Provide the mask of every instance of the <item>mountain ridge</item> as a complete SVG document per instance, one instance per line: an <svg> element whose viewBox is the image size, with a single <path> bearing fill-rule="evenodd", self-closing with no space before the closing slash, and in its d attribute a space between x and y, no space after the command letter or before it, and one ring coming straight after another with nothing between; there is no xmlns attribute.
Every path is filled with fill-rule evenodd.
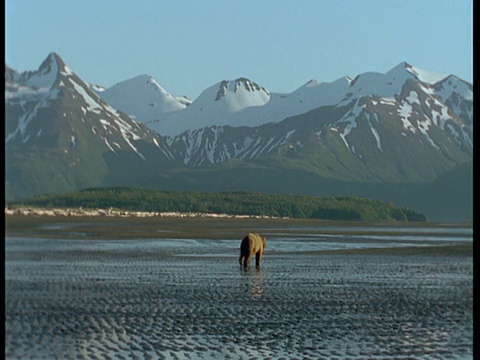
<svg viewBox="0 0 480 360"><path fill-rule="evenodd" d="M422 82L429 87L452 75L442 75L433 73L414 67L406 62L401 62L386 73L370 72L359 74L353 78L345 76L328 83L311 80L290 93L275 93L247 78L238 78L234 80L222 80L207 88L185 108L170 112L164 115L144 116L140 113L133 114L137 120L148 124L150 128L163 135L176 136L187 130L199 129L204 127L228 125L233 126L258 126L270 122L278 122L287 117L301 114L321 106L336 105L341 106L343 102L348 102L352 98L373 95L388 99L398 93L406 80L410 78ZM237 91L238 89L247 91Z"/></svg>
<svg viewBox="0 0 480 360"><path fill-rule="evenodd" d="M36 71L19 72L5 65L6 146L6 198L20 198L46 192L56 193L96 186L142 186L151 188L183 186L187 191L207 188L210 192L224 181L241 188L243 182L250 182L253 191L271 191L272 176L279 176L282 183L275 186L289 193L307 192L311 194L323 194L315 190L315 182L336 188L334 181L345 182L335 195L347 195L358 186L368 189L360 195L388 201L402 199L403 192L420 184L431 185L444 175L469 163L473 156L473 85L453 75L444 76L417 69L404 61L384 74L370 72L326 83L310 80L289 94L277 94L246 78L218 82L193 101L171 95L151 76L143 75L115 85L124 99L129 99L142 111L147 107L156 118L150 121L141 121L131 108L126 111L106 100L109 90L83 81L66 65L58 54L50 53ZM387 188L380 199L374 192L375 184L405 184ZM460 203L452 208L434 212L436 217L453 216ZM178 134L154 130L174 120L171 126ZM452 189L441 195L449 204L448 192L456 193L454 187L461 185L447 182ZM230 177L230 172L241 177L238 181ZM209 171L216 179L205 176ZM242 170L249 176L242 179ZM439 199L428 199L429 204ZM468 196L463 194L463 204Z"/></svg>

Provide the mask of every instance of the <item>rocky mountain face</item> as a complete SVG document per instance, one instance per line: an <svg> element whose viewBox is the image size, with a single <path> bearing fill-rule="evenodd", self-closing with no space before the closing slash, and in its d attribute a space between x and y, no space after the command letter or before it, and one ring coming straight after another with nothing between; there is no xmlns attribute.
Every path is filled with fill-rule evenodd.
<svg viewBox="0 0 480 360"><path fill-rule="evenodd" d="M46 192L61 192L84 187L99 186L112 181L111 178L118 174L129 178L132 169L147 171L151 166L155 168L170 163L159 147L160 136L144 125L133 120L128 116L112 107L104 101L84 82L67 67L59 56L51 53L37 71L20 73L6 67L6 90L5 94L6 114L5 138L6 160L6 197L24 197Z"/></svg>
<svg viewBox="0 0 480 360"><path fill-rule="evenodd" d="M472 213L471 189L473 148L473 85L453 76L441 76L401 63L385 74L365 73L352 78L345 77L331 83L322 83L312 80L290 94L274 93L246 78L220 82L207 89L195 100L172 96L151 77L144 75L125 81L107 89L85 83L67 67L57 54L51 53L37 71L20 73L5 66L6 93L6 197L11 199L49 192L59 192L94 186L122 185L210 191L225 190L243 190L325 196L330 195L356 195L394 202L440 219L469 220ZM439 195L450 205L443 212L438 210Z"/></svg>
<svg viewBox="0 0 480 360"><path fill-rule="evenodd" d="M402 63L385 74L365 73L353 78L345 77L331 83L322 83L312 80L290 94L276 94L248 79L243 78L218 83L207 89L187 107L151 115L125 104L135 118L165 137L164 145L177 161L189 166L224 163L235 159L249 161L267 156L280 156L314 165L316 172L327 177L385 181L431 181L454 166L471 158L473 147L473 86L454 76L444 77L418 69L406 63ZM332 157L336 160L327 170L325 166ZM129 102L140 103L132 96L127 96Z"/></svg>

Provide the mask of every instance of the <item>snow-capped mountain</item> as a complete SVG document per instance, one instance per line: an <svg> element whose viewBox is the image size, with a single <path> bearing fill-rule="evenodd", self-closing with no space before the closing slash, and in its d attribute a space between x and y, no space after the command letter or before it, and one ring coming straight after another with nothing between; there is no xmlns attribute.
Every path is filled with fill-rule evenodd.
<svg viewBox="0 0 480 360"><path fill-rule="evenodd" d="M471 85L453 76L447 77L430 73L413 67L406 63L402 63L385 74L365 73L352 79L345 77L331 83L309 82L289 95L270 94L265 90L264 104L240 107L238 111L222 112L210 110L217 105L212 101L213 87L204 92L200 97L203 111L210 114L215 112L214 125L207 126L209 117L195 116L199 112L197 100L187 109L173 114L177 131L182 123L190 128L175 136L167 136L167 142L177 158L186 164L196 166L207 163L220 163L234 159L251 160L277 151L286 144L293 148L298 148L314 140L324 144L328 133L340 140L351 155L365 162L381 153L388 152L396 142L391 140L391 133L385 127L395 127L395 136L405 139L405 144L412 140L428 145L442 156L459 150L471 157L473 146L473 89ZM309 124L309 131L305 132L302 119L314 116L308 112L314 110L317 118ZM362 150L358 139L376 144L376 149ZM165 124L158 123L157 127L168 128ZM260 131L268 127L268 133Z"/></svg>
<svg viewBox="0 0 480 360"><path fill-rule="evenodd" d="M51 53L37 71L18 74L8 84L5 95L9 111L17 111L23 114L18 120L13 117L8 117L8 124L5 143L21 141L23 143L31 142L42 143L44 135L52 131L52 121L63 121L72 125L69 133L62 133L57 135L70 139L70 149L74 148L77 141L77 128L80 124L96 136L109 149L114 152L129 149L134 150L140 158L144 159L144 155L135 147L135 142L139 140L154 142L156 135L127 116L115 109L90 90L89 86L71 71L57 54ZM52 112L53 109L56 113L45 121L41 116L43 112ZM61 106L67 101L69 106ZM59 113L59 108L64 111Z"/></svg>
<svg viewBox="0 0 480 360"><path fill-rule="evenodd" d="M5 91L6 119L5 143L7 164L7 190L16 188L27 193L38 191L34 186L22 182L35 181L40 189L59 190L77 186L91 186L104 183L106 177L111 176L111 165L124 162L125 166L142 167L144 163L158 164L166 160L159 146L159 136L148 128L113 108L92 91L88 85L69 69L57 54L51 53L36 71L18 72L6 67L6 87Z"/></svg>
<svg viewBox="0 0 480 360"><path fill-rule="evenodd" d="M47 192L63 192L87 187L117 185L196 190L244 190L321 195L356 195L397 202L426 214L439 210L452 216L462 211L464 203L471 200L470 176L473 153L473 85L453 75L443 76L419 69L403 62L384 74L369 72L327 83L311 80L289 94L274 93L246 78L219 82L208 88L192 103L188 98L172 96L150 76L142 75L108 88L85 83L53 52L47 57L38 70L21 72L5 66L6 147L6 198L24 197ZM441 199L450 205L444 208L436 203ZM455 202L453 196L465 200Z"/></svg>
<svg viewBox="0 0 480 360"><path fill-rule="evenodd" d="M434 90L439 99L464 121L466 125L473 129L473 89L472 85L464 81L453 75L451 75L439 81L433 85Z"/></svg>
<svg viewBox="0 0 480 360"><path fill-rule="evenodd" d="M131 117L147 124L163 119L165 114L171 112L185 109L189 104L189 99L184 97L178 98L171 95L160 86L151 76L145 75L141 75L119 83L107 89L99 91L97 89L97 94L113 107L119 109L127 114Z"/></svg>
<svg viewBox="0 0 480 360"><path fill-rule="evenodd" d="M242 114L252 108L261 108L270 102L271 96L268 90L252 81L245 78L239 78L231 81L224 80L206 89L200 95L189 107L184 110L168 114L164 120L152 124L151 128L163 135L170 134L177 135L186 130L200 129L204 127L219 125L255 126L261 125L262 121L257 118L247 118L238 114Z"/></svg>
<svg viewBox="0 0 480 360"><path fill-rule="evenodd" d="M98 85L81 86L77 83L83 83L75 74L76 80L70 77L74 75L57 54L51 53L37 71L20 73L6 66L5 70L6 88L6 99L10 105L16 103L17 98L23 104L29 98L40 99L44 102L55 99L64 84L59 74L83 96L87 103L110 112L119 110L163 135L169 135L170 140L185 131L198 134L204 133L201 129L214 126L254 127L270 123L277 123L289 117L306 113L311 110L326 106L341 108L354 104L358 107L354 109L347 119L364 110L358 108L361 99L379 98L374 103L380 106L396 104L396 110L407 129L414 127L408 125L408 117L400 114L408 114L412 105L409 101L410 97L399 104L398 99L409 79L420 86L417 90L427 96L425 105L437 106L436 116L431 119L436 126L440 115L442 131L447 118L457 124L459 118L466 124L458 130L460 135L473 130L473 87L457 77L434 74L414 67L406 63L401 63L385 74L375 73L365 73L357 76L353 79L347 76L330 83L321 83L313 79L290 94L270 93L267 89L246 78L220 82L207 89L194 101L190 102L188 98L171 96L151 76L143 75L119 83L108 89ZM348 117L344 114L340 119L333 119L332 124L345 122ZM17 132L7 134L8 142ZM349 132L354 128L353 123L345 130ZM471 137L464 134L464 138L471 143ZM413 92L412 97L418 96L419 92ZM89 89L94 91L84 96ZM430 119L430 114L426 114L426 120ZM347 134L343 133L345 143Z"/></svg>
<svg viewBox="0 0 480 360"><path fill-rule="evenodd" d="M213 126L252 127L281 121L289 117L301 114L320 107L333 105L340 107L362 97L377 96L387 101L399 94L408 79L424 84L424 88L431 88L432 95L443 99L439 87L442 82L447 76L433 73L417 68L403 62L384 74L371 72L358 75L353 79L347 76L330 83L325 83L311 80L290 94L273 93L249 79L243 78L228 81L224 80L208 88L188 106L179 105L178 99L171 96L151 78L139 77L117 85L98 94L113 106L133 116L139 121L144 123L159 134L174 137L185 131L194 131ZM140 89L138 83L154 84L155 96L163 96L160 100L152 99L144 89ZM471 100L472 89L464 84L467 102ZM461 80L456 78L455 83Z"/></svg>

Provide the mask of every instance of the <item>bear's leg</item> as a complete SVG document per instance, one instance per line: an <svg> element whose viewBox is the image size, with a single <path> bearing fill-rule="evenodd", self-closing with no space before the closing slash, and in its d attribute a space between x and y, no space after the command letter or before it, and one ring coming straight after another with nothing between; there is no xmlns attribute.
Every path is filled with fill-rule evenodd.
<svg viewBox="0 0 480 360"><path fill-rule="evenodd" d="M242 254L239 258L239 260L238 260L240 265L242 265L244 257Z"/></svg>
<svg viewBox="0 0 480 360"><path fill-rule="evenodd" d="M256 253L256 267L259 268L261 263L262 258L262 254L260 251Z"/></svg>
<svg viewBox="0 0 480 360"><path fill-rule="evenodd" d="M252 255L248 254L250 255L245 256L244 261L244 268L247 268L251 260Z"/></svg>

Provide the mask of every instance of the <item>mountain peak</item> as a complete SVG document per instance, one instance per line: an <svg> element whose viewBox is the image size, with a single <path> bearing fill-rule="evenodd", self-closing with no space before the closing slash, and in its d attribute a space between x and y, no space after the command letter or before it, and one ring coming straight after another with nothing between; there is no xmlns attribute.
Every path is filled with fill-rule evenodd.
<svg viewBox="0 0 480 360"><path fill-rule="evenodd" d="M447 75L435 73L418 68L413 66L407 62L404 61L399 64L390 70L387 74L395 74L393 73L399 74L401 73L406 74L409 76L413 76L415 79L428 84L431 85L445 78Z"/></svg>
<svg viewBox="0 0 480 360"><path fill-rule="evenodd" d="M139 121L146 123L157 120L165 113L181 110L186 108L187 104L177 99L169 93L151 76L146 74L142 74L118 83L111 87L102 91L96 91L105 101L114 107L134 117Z"/></svg>
<svg viewBox="0 0 480 360"><path fill-rule="evenodd" d="M402 61L394 67L389 70L384 74L388 77L403 78L408 78L413 76L416 77L415 71L414 71L412 66L408 63L404 61Z"/></svg>
<svg viewBox="0 0 480 360"><path fill-rule="evenodd" d="M308 88L313 87L314 87L320 84L320 82L315 79L311 79L306 83L303 85Z"/></svg>
<svg viewBox="0 0 480 360"><path fill-rule="evenodd" d="M249 79L244 77L240 77L235 80L235 85L237 90L239 86L243 85L247 91L251 91L262 90L268 92L264 87L262 87L256 83Z"/></svg>
<svg viewBox="0 0 480 360"><path fill-rule="evenodd" d="M151 88L155 90L159 90L164 93L167 93L163 88L151 75L146 74L142 74L126 80L118 83L108 89L110 89L120 87L118 88L127 87L141 87L150 86L151 84Z"/></svg>
<svg viewBox="0 0 480 360"><path fill-rule="evenodd" d="M137 76L136 76L130 79L125 81L151 81L155 79L150 75L146 74L142 74Z"/></svg>
<svg viewBox="0 0 480 360"><path fill-rule="evenodd" d="M37 71L43 74L46 74L50 72L57 73L66 69L66 67L65 63L61 57L56 53L55 52L51 52L42 63Z"/></svg>
<svg viewBox="0 0 480 360"><path fill-rule="evenodd" d="M60 55L55 52L50 52L47 57L44 61L54 61L58 63L59 62L64 63L63 59L60 56Z"/></svg>
<svg viewBox="0 0 480 360"><path fill-rule="evenodd" d="M15 78L18 74L19 73L15 70L11 68L7 65L5 63L5 80L8 82L14 81Z"/></svg>
<svg viewBox="0 0 480 360"><path fill-rule="evenodd" d="M41 64L38 70L32 72L28 71L21 74L20 78L20 82L28 86L35 88L50 88L54 86L57 80L61 74L67 75L72 73L70 69L66 65L62 58L55 52L51 52L45 59Z"/></svg>
<svg viewBox="0 0 480 360"><path fill-rule="evenodd" d="M215 101L219 101L223 98L239 96L243 97L247 97L253 99L259 97L261 98L260 102L264 103L271 96L268 90L249 79L244 77L241 77L234 80L224 80L220 82L218 86L218 90L216 93ZM255 103L258 102L254 100Z"/></svg>

